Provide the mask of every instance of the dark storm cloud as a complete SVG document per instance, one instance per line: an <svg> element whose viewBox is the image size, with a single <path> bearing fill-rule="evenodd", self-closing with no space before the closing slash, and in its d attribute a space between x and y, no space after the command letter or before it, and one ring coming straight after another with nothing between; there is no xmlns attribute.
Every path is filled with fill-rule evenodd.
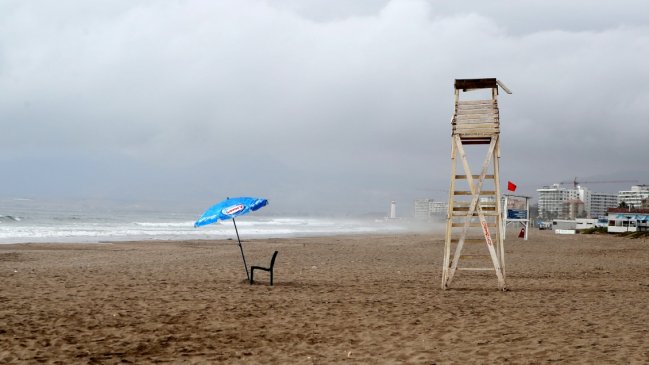
<svg viewBox="0 0 649 365"><path fill-rule="evenodd" d="M503 178L519 181L524 193L532 194L537 186L576 176L591 176L639 170L638 176L647 176L645 134L629 131L646 131L649 105L649 72L645 65L649 50L648 5L632 1L594 7L582 2L526 2L527 7L511 2L463 2L463 6L444 1L378 1L374 2L274 1L103 2L89 7L85 2L36 6L20 1L3 3L0 13L0 144L7 196L51 196L144 199L194 203L226 195L255 194L269 197L278 211L294 209L303 201L313 202L313 210L357 213L385 209L393 198L407 205L416 197L444 198L450 170L450 125L453 78L499 77L515 92L501 97Z"/></svg>

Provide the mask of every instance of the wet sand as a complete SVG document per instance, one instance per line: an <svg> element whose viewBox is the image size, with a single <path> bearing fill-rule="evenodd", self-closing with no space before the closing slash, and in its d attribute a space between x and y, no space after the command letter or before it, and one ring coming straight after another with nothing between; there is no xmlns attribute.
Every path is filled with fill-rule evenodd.
<svg viewBox="0 0 649 365"><path fill-rule="evenodd" d="M267 266L273 251L278 250L274 287L269 286L267 272L254 273L259 282L249 286L237 245L230 241L136 242L105 244L42 244L0 245L0 363L101 364L132 363L424 363L527 363L649 364L649 240L593 235L557 236L549 232L534 230L527 242L512 237L506 243L508 292L499 292L494 272L458 272L450 290L440 290L443 235L393 235L254 240L243 242L248 264Z"/></svg>

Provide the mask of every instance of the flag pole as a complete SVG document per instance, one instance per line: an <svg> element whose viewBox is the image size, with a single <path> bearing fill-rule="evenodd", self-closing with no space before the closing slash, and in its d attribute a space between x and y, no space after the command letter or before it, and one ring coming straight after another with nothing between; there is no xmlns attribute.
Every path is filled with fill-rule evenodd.
<svg viewBox="0 0 649 365"><path fill-rule="evenodd" d="M250 278L247 265L246 263L245 256L243 251L242 246L238 232L237 225L236 227L236 222L234 218L232 218L234 224L236 235L237 235L238 243L241 253L244 265L245 268L248 281L250 282Z"/></svg>

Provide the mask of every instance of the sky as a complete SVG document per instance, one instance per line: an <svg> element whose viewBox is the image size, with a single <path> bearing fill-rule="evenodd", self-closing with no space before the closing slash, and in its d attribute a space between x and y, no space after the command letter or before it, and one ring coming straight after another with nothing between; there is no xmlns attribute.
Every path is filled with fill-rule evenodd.
<svg viewBox="0 0 649 365"><path fill-rule="evenodd" d="M501 178L503 187L509 179L518 185L517 192L535 197L538 187L562 181L594 181L590 190L612 192L630 187L635 182L649 184L649 2L642 0L601 1L517 0L471 1L403 0L322 0L52 1L34 2L6 0L0 4L0 139L1 199L88 200L150 204L171 209L200 209L227 196L259 196L268 198L270 214L358 214L388 212L390 201L396 200L400 215L407 215L415 198L446 199L450 176L451 125L454 79L495 77L505 83L514 94L499 96L501 119ZM626 183L601 183L622 180Z"/></svg>

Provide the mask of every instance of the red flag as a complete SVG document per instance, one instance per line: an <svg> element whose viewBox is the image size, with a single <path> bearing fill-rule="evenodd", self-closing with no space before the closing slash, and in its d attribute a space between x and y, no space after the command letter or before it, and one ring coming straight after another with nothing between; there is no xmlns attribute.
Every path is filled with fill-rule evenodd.
<svg viewBox="0 0 649 365"><path fill-rule="evenodd" d="M508 181L508 190L514 192L516 190L517 186L515 184L510 181Z"/></svg>
<svg viewBox="0 0 649 365"><path fill-rule="evenodd" d="M522 228L519 233L518 238L525 238L525 228Z"/></svg>

